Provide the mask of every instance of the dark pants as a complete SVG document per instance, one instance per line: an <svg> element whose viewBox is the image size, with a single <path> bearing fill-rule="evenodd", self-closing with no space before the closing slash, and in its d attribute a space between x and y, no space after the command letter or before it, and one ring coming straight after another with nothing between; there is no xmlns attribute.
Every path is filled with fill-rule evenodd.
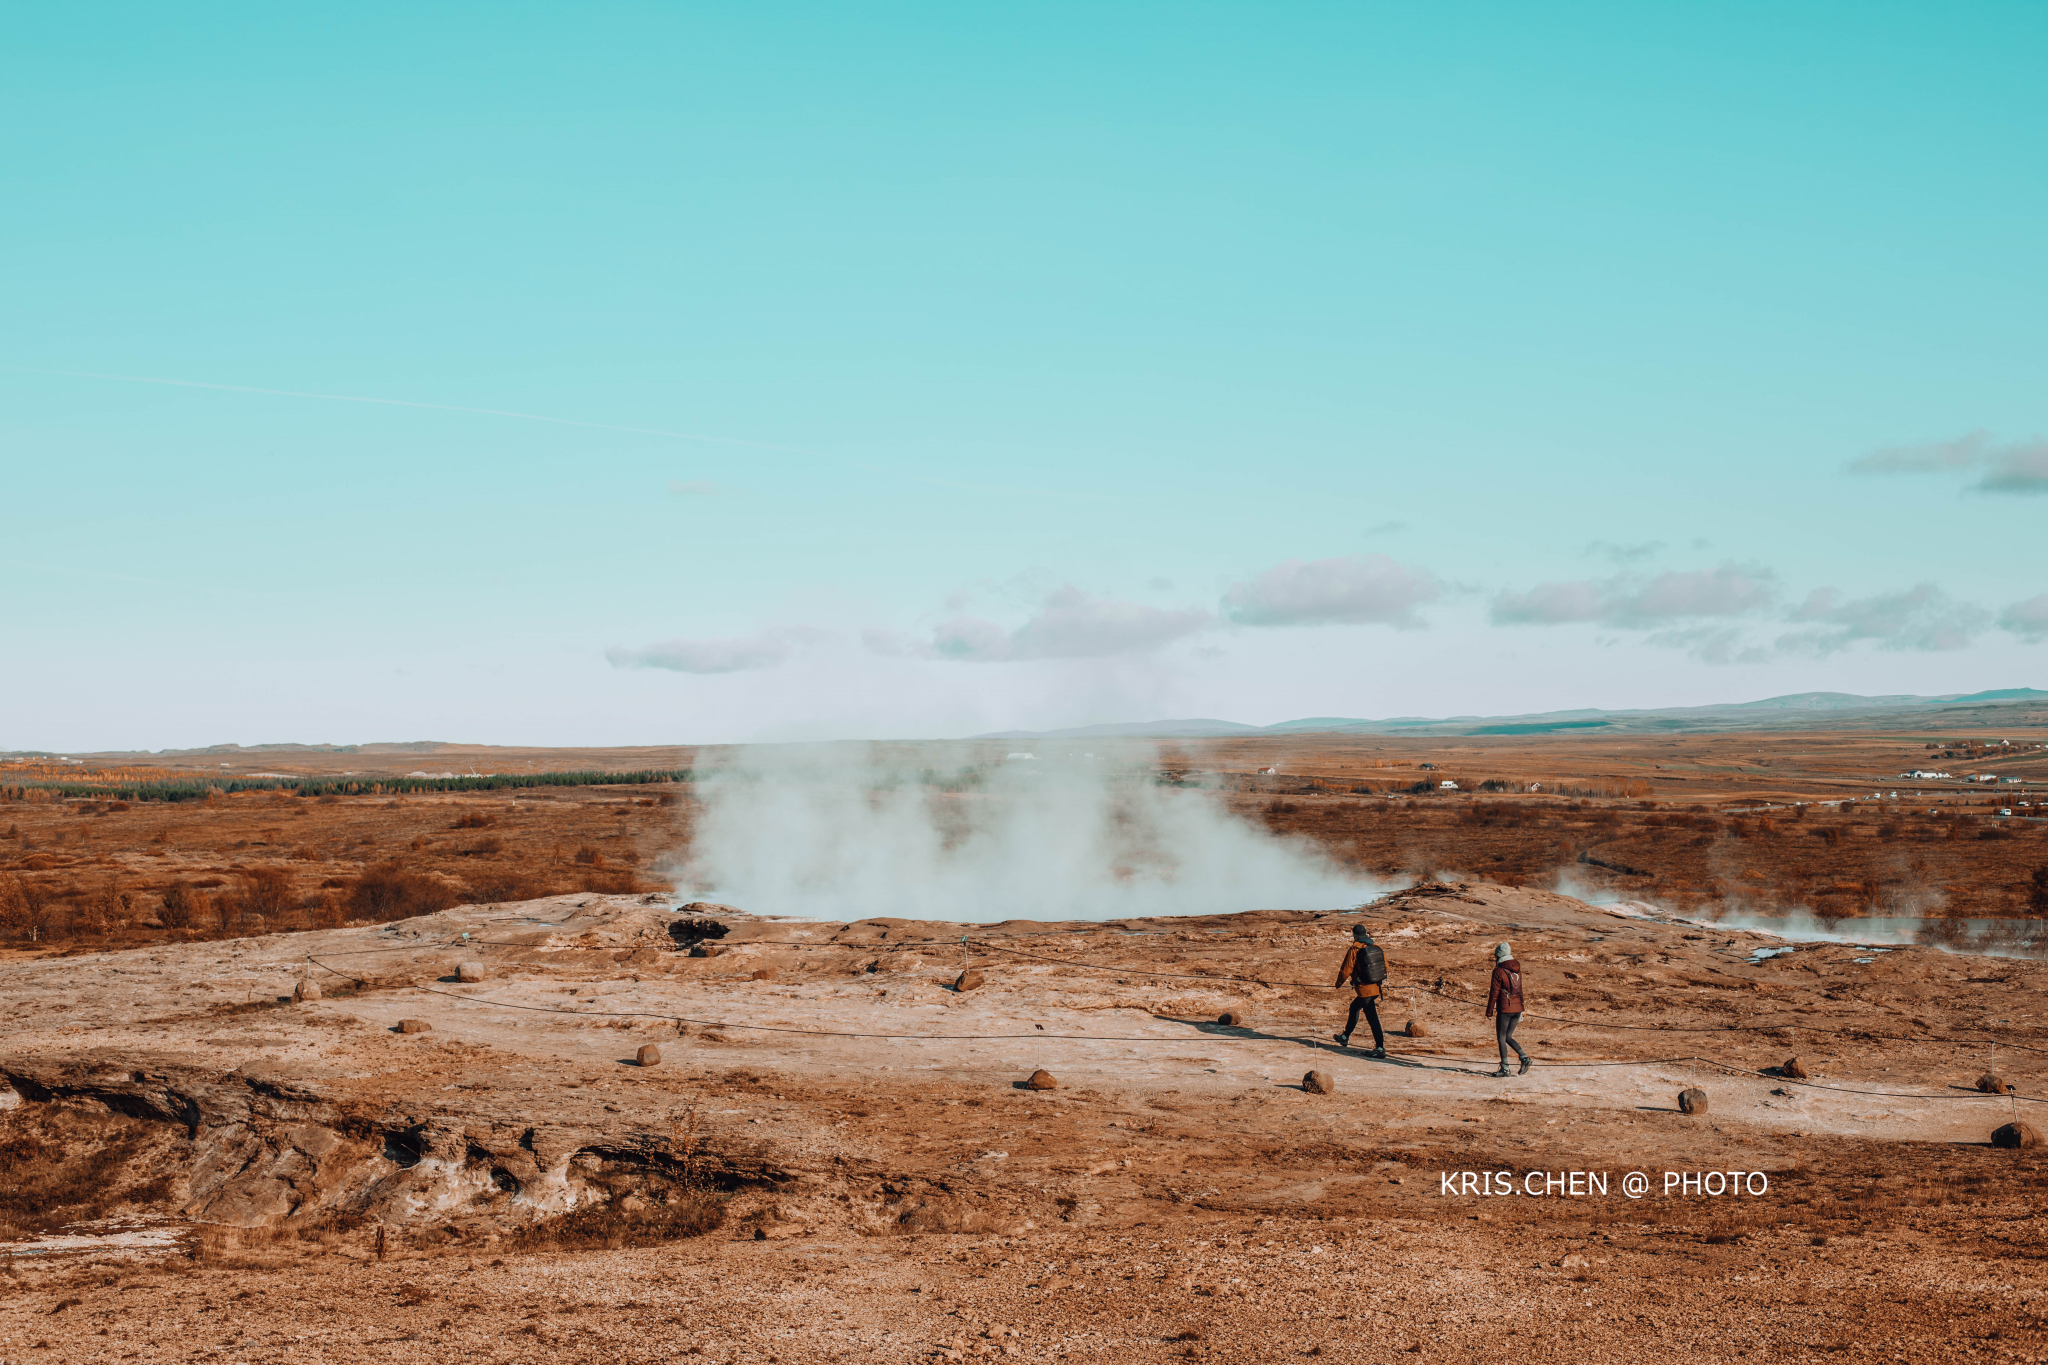
<svg viewBox="0 0 2048 1365"><path fill-rule="evenodd" d="M1520 1012L1496 1014L1496 1034L1499 1050L1501 1068L1506 1070L1508 1063L1508 1056L1510 1048L1523 1060L1527 1060L1527 1054L1518 1042L1514 1040L1512 1035L1522 1016Z"/></svg>
<svg viewBox="0 0 2048 1365"><path fill-rule="evenodd" d="M1344 1032L1347 1037L1355 1031L1362 1013L1370 1025L1375 1049L1384 1048L1384 1035L1377 1011L1377 997L1356 997L1351 1004Z"/></svg>

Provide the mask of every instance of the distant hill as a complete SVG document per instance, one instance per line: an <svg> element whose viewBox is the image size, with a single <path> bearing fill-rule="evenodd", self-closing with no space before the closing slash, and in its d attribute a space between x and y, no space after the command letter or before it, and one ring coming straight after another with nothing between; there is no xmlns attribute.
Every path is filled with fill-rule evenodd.
<svg viewBox="0 0 2048 1365"><path fill-rule="evenodd" d="M1585 709L1493 717L1304 718L1261 727L1214 719L1174 720L1099 725L1047 731L1014 730L974 736L979 739L1194 738L1272 736L1321 733L1392 735L1530 735L1554 733L1691 733L1794 728L1952 728L1959 725L2048 724L2048 690L2009 688L1964 694L1864 696L1829 692L1797 693L1748 702L1691 707L1611 711Z"/></svg>

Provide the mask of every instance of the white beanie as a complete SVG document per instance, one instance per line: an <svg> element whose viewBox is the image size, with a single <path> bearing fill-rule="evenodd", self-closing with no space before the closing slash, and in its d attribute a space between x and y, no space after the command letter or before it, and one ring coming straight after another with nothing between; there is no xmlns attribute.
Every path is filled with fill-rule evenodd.
<svg viewBox="0 0 2048 1365"><path fill-rule="evenodd" d="M1499 963L1512 959L1514 954L1510 943L1504 941L1497 944L1494 953L1495 961Z"/></svg>

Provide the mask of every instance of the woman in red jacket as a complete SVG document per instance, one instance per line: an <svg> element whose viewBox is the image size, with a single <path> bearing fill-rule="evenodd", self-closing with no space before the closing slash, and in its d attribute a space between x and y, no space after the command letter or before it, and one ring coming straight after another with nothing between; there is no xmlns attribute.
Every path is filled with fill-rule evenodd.
<svg viewBox="0 0 2048 1365"><path fill-rule="evenodd" d="M1495 966L1489 989L1486 1010L1488 1017L1495 1019L1500 1064L1495 1077L1509 1076L1508 1054L1511 1047L1520 1059L1518 1074L1525 1074L1533 1064L1532 1059L1512 1036L1524 1009L1522 971L1509 942L1500 942L1495 949Z"/></svg>

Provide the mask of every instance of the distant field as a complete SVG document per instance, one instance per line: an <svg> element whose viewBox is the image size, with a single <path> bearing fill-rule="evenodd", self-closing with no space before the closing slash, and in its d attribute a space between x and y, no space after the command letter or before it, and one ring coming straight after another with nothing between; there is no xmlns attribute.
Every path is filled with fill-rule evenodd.
<svg viewBox="0 0 2048 1365"><path fill-rule="evenodd" d="M2032 914L2033 872L2048 865L2041 796L2048 788L2048 729L1985 738L1827 731L1713 736L1602 735L1596 731L1431 738L1301 735L1144 743L1154 780L1211 791L1246 819L1315 843L1341 865L1393 881L1453 873L1515 885L1556 885L1655 901L1688 911L1979 918ZM15 946L108 946L401 918L463 902L501 902L566 891L662 891L690 846L699 766L719 761L716 750L527 750L410 745L386 752L256 751L127 762L115 754L0 765L0 935ZM941 758L999 764L1019 740L973 746L887 744L876 750L939 795L961 789L959 770L922 771ZM1047 761L1109 747L1100 739L1020 742ZM1957 781L1905 782L1896 774L1925 766L1956 774ZM1976 772L2024 779L1992 788L1960 779Z"/></svg>

